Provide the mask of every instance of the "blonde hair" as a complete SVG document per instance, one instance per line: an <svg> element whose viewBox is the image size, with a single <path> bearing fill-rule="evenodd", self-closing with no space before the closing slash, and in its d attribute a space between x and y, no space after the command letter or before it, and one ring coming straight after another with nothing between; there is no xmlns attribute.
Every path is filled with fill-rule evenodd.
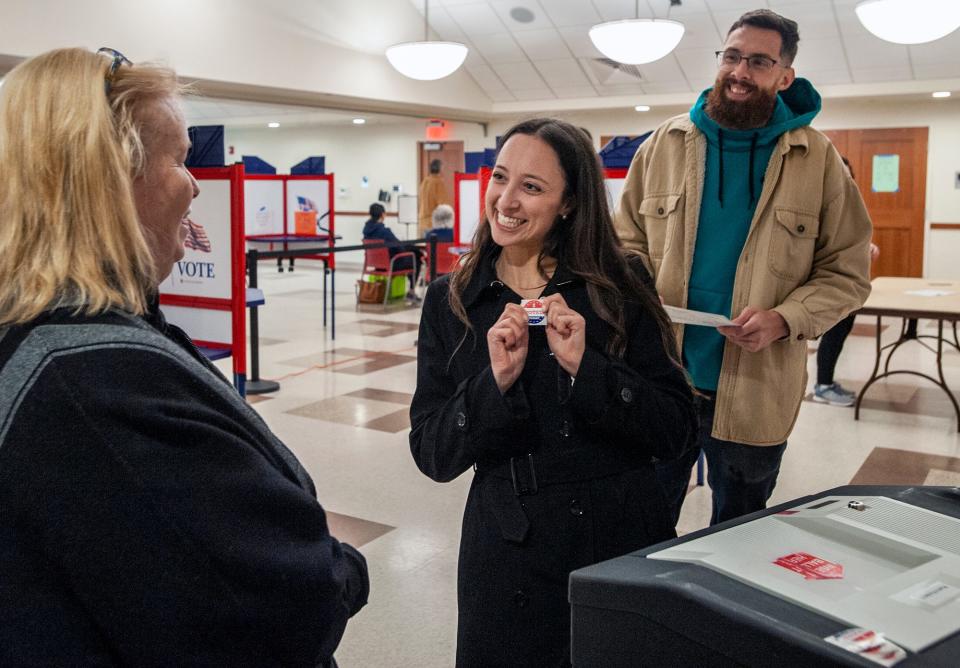
<svg viewBox="0 0 960 668"><path fill-rule="evenodd" d="M114 306L135 314L145 313L148 296L158 288L158 273L144 237L134 203L133 182L144 170L146 160L140 109L146 103L183 93L172 70L151 65L119 66L106 93L105 83L112 59L83 49L59 49L26 60L9 73L0 89L0 235L0 326L28 322L50 308L72 305L79 313L96 314Z"/></svg>

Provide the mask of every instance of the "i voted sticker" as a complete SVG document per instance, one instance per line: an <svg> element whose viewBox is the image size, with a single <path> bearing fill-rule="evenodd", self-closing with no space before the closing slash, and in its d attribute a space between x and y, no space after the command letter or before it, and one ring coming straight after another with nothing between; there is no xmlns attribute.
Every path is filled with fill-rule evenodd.
<svg viewBox="0 0 960 668"><path fill-rule="evenodd" d="M526 311L529 326L545 326L546 322L546 316L542 302L536 299L531 299L521 303L522 308Z"/></svg>

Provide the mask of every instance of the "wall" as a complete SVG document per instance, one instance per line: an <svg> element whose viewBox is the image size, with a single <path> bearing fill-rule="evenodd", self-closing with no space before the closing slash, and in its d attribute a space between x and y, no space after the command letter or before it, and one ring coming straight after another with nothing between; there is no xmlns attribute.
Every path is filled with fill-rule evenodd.
<svg viewBox="0 0 960 668"><path fill-rule="evenodd" d="M347 99L397 106L450 106L477 111L489 110L492 103L464 69L440 81L425 82L409 80L392 69L382 52L390 44L422 38L422 16L409 1L353 0L335 3L300 0L267 3L254 0L136 0L132 2L105 0L78 2L63 0L3 0L0 24L0 56L26 57L64 46L83 46L93 49L106 45L119 49L135 62L159 60L167 63L185 77L260 89L274 93L293 92L325 97L329 104Z"/></svg>
<svg viewBox="0 0 960 668"><path fill-rule="evenodd" d="M960 230L929 229L931 223L960 223L960 189L955 188L954 181L960 169L960 99L861 99L827 99L813 125L819 129L851 129L925 126L929 128L925 233L924 275L930 277L960 279ZM686 112L689 107L680 106L671 108L657 108L643 113L630 110L567 113L559 116L590 131L597 142L602 134L637 134L653 129L672 115ZM506 119L491 125L491 134L502 134L515 119Z"/></svg>
<svg viewBox="0 0 960 668"><path fill-rule="evenodd" d="M955 174L960 171L960 100L951 99L939 100L930 98L921 100L827 100L816 127L827 129L878 128L887 127L929 127L926 194L924 276L934 278L960 279L960 230L930 229L930 223L947 223L960 224L960 190L954 187Z"/></svg>
<svg viewBox="0 0 960 668"><path fill-rule="evenodd" d="M405 192L416 192L416 141L424 139L424 120L400 120L379 124L268 129L227 129L226 141L236 147L236 156L253 153L273 164L282 172L309 154L326 155L328 171L337 173L337 185L349 187L350 196L336 201L337 210L366 210L380 188L400 184ZM822 129L927 126L930 130L928 151L925 272L927 276L960 279L960 231L928 229L930 223L960 223L960 191L954 188L955 173L960 170L960 100L826 100L814 126ZM658 108L642 113L631 110L583 112L560 114L564 119L590 130L597 143L602 134L634 134L653 129L669 117L686 111L685 105L671 108ZM480 125L468 123L452 123L449 139L464 140L466 151L474 151L493 146L497 135L501 134L519 119L499 119L490 125L488 136L484 137ZM338 230L348 239L358 239L363 219L339 219ZM369 190L360 189L360 179L365 174L370 180ZM399 237L404 235L403 229L395 229Z"/></svg>
<svg viewBox="0 0 960 668"><path fill-rule="evenodd" d="M240 160L241 155L256 155L276 167L279 173L289 173L290 167L311 155L325 155L326 172L334 173L337 193L334 204L334 211L367 211L371 203L375 202L380 188L391 191L392 201L386 208L391 212L396 212L396 193L392 192L393 185L400 185L403 193L417 195L417 141L425 141L425 120L401 120L380 123L332 125L269 128L225 128L225 146L233 146L236 153L227 160ZM476 123L451 123L447 140L464 141L465 151L475 151L493 145L493 136L484 139L481 126ZM367 216L336 215L336 229L344 244L360 244L362 227ZM387 222L401 240L406 237L405 226L399 225L394 217L388 217ZM368 177L369 188L361 188L362 176ZM340 188L347 188L346 196L341 196ZM411 229L411 238L417 233Z"/></svg>

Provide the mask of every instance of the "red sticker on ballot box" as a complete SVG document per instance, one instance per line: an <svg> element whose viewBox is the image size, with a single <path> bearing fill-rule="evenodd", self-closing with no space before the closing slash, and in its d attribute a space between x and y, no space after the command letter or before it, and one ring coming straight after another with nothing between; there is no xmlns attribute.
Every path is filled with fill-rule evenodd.
<svg viewBox="0 0 960 668"><path fill-rule="evenodd" d="M545 313L543 305L541 301L536 299L531 299L520 303L526 312L528 320L528 325L533 326L540 326L545 325Z"/></svg>
<svg viewBox="0 0 960 668"><path fill-rule="evenodd" d="M842 579L844 571L843 566L803 552L798 552L780 557L772 563L802 575L808 580Z"/></svg>

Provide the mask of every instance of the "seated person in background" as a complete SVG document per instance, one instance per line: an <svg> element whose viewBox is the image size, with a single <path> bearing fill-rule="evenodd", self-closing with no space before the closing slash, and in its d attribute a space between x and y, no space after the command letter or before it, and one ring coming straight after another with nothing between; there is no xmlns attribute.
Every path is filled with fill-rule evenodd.
<svg viewBox="0 0 960 668"><path fill-rule="evenodd" d="M454 218L454 210L449 204L441 204L432 212L432 229L426 233L425 238L429 239L434 236L438 242L453 242L453 231L452 227Z"/></svg>
<svg viewBox="0 0 960 668"><path fill-rule="evenodd" d="M420 250L417 246L410 244L403 244L389 228L384 224L385 214L385 209L381 203L370 204L369 211L370 218L366 222L362 232L363 240L379 240L392 244L388 249L391 258L402 252L413 252L415 265L411 263L410 257L404 257L394 264L394 270L410 269L415 268L414 274L408 274L410 288L407 294L407 299L413 301L420 301L414 289L421 271L422 257Z"/></svg>
<svg viewBox="0 0 960 668"><path fill-rule="evenodd" d="M183 256L190 207L200 188L184 164L190 143L179 100L181 89L172 69L133 64L114 50L60 49L28 59L8 74L0 93L0 384L0 665L241 665L330 666L348 619L366 603L369 576L361 553L331 537L313 483L304 468L182 330L167 323L159 308L158 288Z"/></svg>

